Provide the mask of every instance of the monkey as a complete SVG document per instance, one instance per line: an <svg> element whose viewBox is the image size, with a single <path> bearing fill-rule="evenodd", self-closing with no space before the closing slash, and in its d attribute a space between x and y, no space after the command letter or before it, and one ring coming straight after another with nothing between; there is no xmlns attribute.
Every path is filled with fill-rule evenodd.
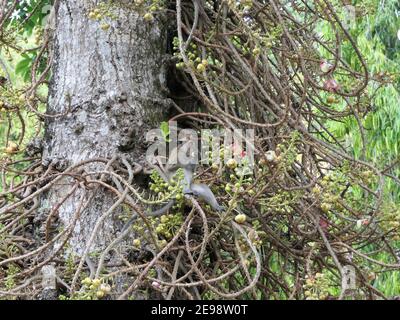
<svg viewBox="0 0 400 320"><path fill-rule="evenodd" d="M199 184L191 183L189 191L185 194L190 194L201 199L209 205L211 206L211 208L218 212L224 211L224 207L219 204L214 194L209 187L205 184ZM175 203L175 199L170 199L164 206L159 209L150 212L146 212L146 216L150 216L155 217L160 216L167 212ZM134 216L126 222L121 231L122 232L128 229L137 218L137 214L134 214Z"/></svg>
<svg viewBox="0 0 400 320"><path fill-rule="evenodd" d="M200 184L192 183L192 178L194 174L194 171L190 171L194 168L191 164L183 168L185 170L186 174L184 179L186 184L187 182L189 187L184 190L184 194L193 195L201 199L209 205L218 212L224 211L224 207L219 204L214 194L207 184ZM150 216L155 217L160 216L167 212L175 203L175 199L170 199L164 206L159 209L152 211L146 212L146 216ZM137 214L134 214L125 224L120 232L125 232L133 223L137 219Z"/></svg>
<svg viewBox="0 0 400 320"><path fill-rule="evenodd" d="M193 183L193 177L197 166L196 161L197 159L196 154L193 150L193 140L189 140L187 136L183 138L184 143L180 146L176 147L171 153L167 163L164 167L159 157L155 158L159 165L151 165L160 175L165 182L170 183L172 178L174 177L178 169L183 169L184 175L182 182L183 186L183 193L186 195L192 195L201 199L209 205L216 211L220 212L225 208L220 205L211 189L205 184L201 184ZM175 203L175 199L171 199L162 207L156 210L146 212L146 216L160 216L167 212ZM134 214L134 216L126 222L122 229L122 233L129 228L136 219L138 215Z"/></svg>
<svg viewBox="0 0 400 320"><path fill-rule="evenodd" d="M197 166L198 154L197 155L198 150L194 138L191 134L191 132L184 132L182 139L183 144L172 151L164 170L165 172L165 176L169 179L176 174L176 171L180 168L182 168L184 172L183 187L183 194L193 195L203 200L212 207L215 211L221 211L222 207L218 203L211 189L206 184L198 184L192 183L193 179L193 176ZM159 167L162 167L161 162Z"/></svg>
<svg viewBox="0 0 400 320"><path fill-rule="evenodd" d="M182 144L174 148L170 153L167 163L164 168L159 161L159 168L163 169L165 175L169 182L176 173L178 169L182 168L184 173L183 186L183 194L191 194L190 188L197 165L198 154L197 153L197 145L193 137L190 132L185 132L181 138Z"/></svg>

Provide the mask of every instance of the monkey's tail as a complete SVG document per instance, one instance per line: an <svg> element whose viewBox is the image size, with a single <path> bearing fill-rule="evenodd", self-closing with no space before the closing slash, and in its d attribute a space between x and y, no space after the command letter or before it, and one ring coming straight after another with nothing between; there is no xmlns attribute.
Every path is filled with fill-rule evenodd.
<svg viewBox="0 0 400 320"><path fill-rule="evenodd" d="M166 212L174 205L175 201L174 199L171 199L166 205L159 209L148 213L147 216L159 216L165 213Z"/></svg>
<svg viewBox="0 0 400 320"><path fill-rule="evenodd" d="M174 199L171 199L166 205L157 210L149 212L145 212L147 217L152 216L159 216L165 213L166 212L174 205L175 201ZM137 218L139 216L135 213L125 224L122 229L121 232L123 232L131 226Z"/></svg>

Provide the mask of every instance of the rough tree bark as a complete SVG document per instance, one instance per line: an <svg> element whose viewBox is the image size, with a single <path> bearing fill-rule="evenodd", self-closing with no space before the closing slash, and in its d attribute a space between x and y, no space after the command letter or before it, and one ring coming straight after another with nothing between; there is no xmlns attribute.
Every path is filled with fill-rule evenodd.
<svg viewBox="0 0 400 320"><path fill-rule="evenodd" d="M88 14L97 1L67 0L60 2L56 15L56 28L54 36L54 61L47 113L53 115L65 113L70 107L70 112L65 116L47 119L43 155L43 164L63 168L79 163L83 160L99 157L110 158L115 155L125 155L129 162L139 161L144 155L144 137L147 130L157 126L165 113L164 87L165 83L165 68L163 62L166 44L163 22L157 21L147 22L135 11L117 3L116 14L118 18L108 22L111 26L106 32L100 28L101 22L88 19ZM115 202L115 197L109 192L99 188L94 199L82 214L70 239L69 246L78 256L82 253L89 236L98 218ZM42 202L41 210L48 211L71 190L71 178L64 178L47 193ZM80 187L57 211L62 225L67 226L70 222L79 205L84 190ZM95 247L101 248L115 231L115 222L108 220L102 225L95 242ZM90 165L90 170L103 169L103 165ZM86 190L85 200L92 195Z"/></svg>

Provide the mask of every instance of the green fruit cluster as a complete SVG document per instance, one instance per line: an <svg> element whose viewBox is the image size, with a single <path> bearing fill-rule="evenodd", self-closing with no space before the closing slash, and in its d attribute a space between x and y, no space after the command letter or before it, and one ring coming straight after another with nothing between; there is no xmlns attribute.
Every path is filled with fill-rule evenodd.
<svg viewBox="0 0 400 320"><path fill-rule="evenodd" d="M169 214L161 216L160 219L155 220L157 225L155 229L155 231L157 235L165 238L166 239L171 239L179 228L180 228L183 222L183 218L182 214L178 213L179 214Z"/></svg>
<svg viewBox="0 0 400 320"><path fill-rule="evenodd" d="M330 282L326 274L322 273L316 273L315 275L311 276L306 276L305 283L303 286L304 292L304 294L306 298L306 300L324 300L328 297L329 293L330 286Z"/></svg>

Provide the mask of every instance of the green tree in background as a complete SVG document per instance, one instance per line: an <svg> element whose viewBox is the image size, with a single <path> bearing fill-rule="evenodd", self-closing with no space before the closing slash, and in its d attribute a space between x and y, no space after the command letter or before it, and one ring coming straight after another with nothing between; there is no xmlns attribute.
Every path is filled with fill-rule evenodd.
<svg viewBox="0 0 400 320"><path fill-rule="evenodd" d="M391 172L393 176L400 177L400 170L398 165L400 148L400 79L399 75L400 65L400 40L397 35L400 28L400 3L396 0L370 0L366 1L352 1L355 8L355 20L348 25L348 31L352 36L367 63L372 79L387 79L386 84L380 84L376 81L371 81L367 89L368 95L364 100L357 101L360 123L353 117L349 117L344 121L339 122L329 121L328 125L338 139L345 140L349 150L353 152L355 157L360 159L371 160L382 169L391 166ZM354 56L353 48L349 42L344 42L342 46L342 56L352 68L361 72L362 69L358 59ZM389 199L397 202L400 197L399 187L389 178L385 186L385 196ZM333 32L327 24L322 24L320 30L324 38L332 38ZM334 101L332 106L338 110L343 110L346 101ZM349 11L343 10L342 19L348 18ZM360 124L366 137L362 142Z"/></svg>

